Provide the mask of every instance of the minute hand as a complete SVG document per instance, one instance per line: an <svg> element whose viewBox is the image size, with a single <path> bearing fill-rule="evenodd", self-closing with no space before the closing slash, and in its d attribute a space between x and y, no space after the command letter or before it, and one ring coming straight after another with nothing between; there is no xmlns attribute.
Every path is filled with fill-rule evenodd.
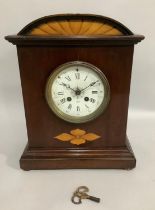
<svg viewBox="0 0 155 210"><path fill-rule="evenodd" d="M98 82L100 80L95 81L97 82L93 82L88 85L88 86L81 90L81 92L92 86Z"/></svg>

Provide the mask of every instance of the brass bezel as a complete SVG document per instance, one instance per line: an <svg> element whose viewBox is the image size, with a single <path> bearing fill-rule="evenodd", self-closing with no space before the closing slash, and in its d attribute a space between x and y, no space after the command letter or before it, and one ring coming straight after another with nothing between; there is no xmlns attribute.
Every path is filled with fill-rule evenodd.
<svg viewBox="0 0 155 210"><path fill-rule="evenodd" d="M63 64L59 66L52 72L47 81L45 90L45 94L46 100L49 106L54 113L59 117L64 120L68 122L75 123L83 123L94 120L96 118L103 113L107 106L109 102L110 98L110 87L107 79L101 70L99 69L95 66L89 63L81 61L71 61L73 62L68 62ZM96 111L88 115L81 117L69 116L71 115L66 114L59 109L55 104L51 96L51 91L50 91L53 84L54 80L56 77L60 72L68 67L72 66L84 66L96 72L100 77L103 83L105 90L105 95L103 101Z"/></svg>

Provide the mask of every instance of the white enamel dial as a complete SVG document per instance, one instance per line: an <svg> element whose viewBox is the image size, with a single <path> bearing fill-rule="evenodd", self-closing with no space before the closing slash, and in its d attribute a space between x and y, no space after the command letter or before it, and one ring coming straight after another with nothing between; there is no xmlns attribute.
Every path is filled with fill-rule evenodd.
<svg viewBox="0 0 155 210"><path fill-rule="evenodd" d="M75 62L66 63L55 71L49 78L46 89L46 95L47 101L51 108L58 116L67 121L77 123L85 122L93 119L99 115L103 110L107 104L109 97L109 88L108 83L105 77L102 72L95 67L90 64L77 61Z"/></svg>

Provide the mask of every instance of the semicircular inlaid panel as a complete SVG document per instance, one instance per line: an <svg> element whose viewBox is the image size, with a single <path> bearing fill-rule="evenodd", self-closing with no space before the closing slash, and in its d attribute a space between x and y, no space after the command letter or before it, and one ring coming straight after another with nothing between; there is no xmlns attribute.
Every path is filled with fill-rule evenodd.
<svg viewBox="0 0 155 210"><path fill-rule="evenodd" d="M97 22L93 21L89 21L75 20L77 21L72 20L68 21L66 20L64 21L50 21L46 23L41 24L36 27L33 28L26 34L31 35L40 35L44 36L59 35L67 35L65 36L72 35L105 35L110 36L119 35L123 35L123 34L120 30L113 26L107 23Z"/></svg>
<svg viewBox="0 0 155 210"><path fill-rule="evenodd" d="M98 35L105 36L119 36L123 35L124 36L133 35L133 33L125 26L121 23L111 18L99 15L87 14L58 14L56 15L51 15L43 17L42 17L31 22L22 29L18 34L19 35L25 36L29 35L36 36L60 36L58 35L67 36L94 36Z"/></svg>

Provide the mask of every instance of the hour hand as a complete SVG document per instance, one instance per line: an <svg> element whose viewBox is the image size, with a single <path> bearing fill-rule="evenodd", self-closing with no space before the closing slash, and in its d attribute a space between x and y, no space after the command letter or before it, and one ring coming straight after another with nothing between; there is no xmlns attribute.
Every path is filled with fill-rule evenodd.
<svg viewBox="0 0 155 210"><path fill-rule="evenodd" d="M75 93L75 90L74 89L70 87L71 86L62 82L63 83L59 84L65 87L74 91Z"/></svg>
<svg viewBox="0 0 155 210"><path fill-rule="evenodd" d="M60 85L67 87L68 87L68 85L62 82Z"/></svg>

